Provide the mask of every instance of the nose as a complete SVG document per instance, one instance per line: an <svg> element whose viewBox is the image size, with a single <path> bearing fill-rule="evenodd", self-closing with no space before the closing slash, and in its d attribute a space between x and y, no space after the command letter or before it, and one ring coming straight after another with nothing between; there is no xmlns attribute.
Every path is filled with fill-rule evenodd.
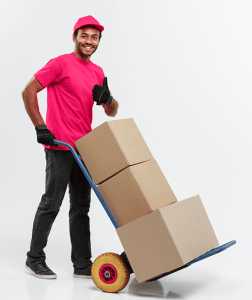
<svg viewBox="0 0 252 300"><path fill-rule="evenodd" d="M91 37L87 37L85 42L89 44L91 44L91 40L92 42Z"/></svg>

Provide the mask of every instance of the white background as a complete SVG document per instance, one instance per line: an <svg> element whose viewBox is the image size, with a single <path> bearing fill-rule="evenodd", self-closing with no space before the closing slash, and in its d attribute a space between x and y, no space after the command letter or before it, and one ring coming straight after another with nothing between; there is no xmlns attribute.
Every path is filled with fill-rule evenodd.
<svg viewBox="0 0 252 300"><path fill-rule="evenodd" d="M251 201L252 145L251 135L252 121L251 115L252 43L252 2L243 0L207 0L203 1L135 0L78 1L54 0L0 0L0 43L1 149L0 272L2 299L84 299L134 299L144 296L186 299L248 299L251 291L252 243ZM36 142L35 130L24 109L21 92L33 74L47 63L53 57L73 51L72 30L77 18L92 14L105 28L98 50L91 60L102 67L108 79L109 87L120 105L116 119L133 118L179 201L199 193L221 245L235 238L237 244L224 252L152 284L138 284L133 274L127 288L117 295L110 295L100 292L91 281L73 280L70 256L70 244L68 224L68 212L69 202L67 193L60 212L53 226L46 251L48 265L59 275L56 281L39 280L28 273L24 268L26 253L29 249L33 218L44 189L44 175L45 163L43 147ZM91 224L93 258L107 251L120 253L123 249L111 223L97 199L93 194L90 216ZM108 120L101 107L94 106L93 128ZM46 89L39 94L39 103L42 116L46 111Z"/></svg>

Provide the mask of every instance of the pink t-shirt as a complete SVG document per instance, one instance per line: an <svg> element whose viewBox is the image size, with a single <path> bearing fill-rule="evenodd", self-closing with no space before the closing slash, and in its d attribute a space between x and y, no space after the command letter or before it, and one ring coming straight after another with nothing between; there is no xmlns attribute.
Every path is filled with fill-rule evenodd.
<svg viewBox="0 0 252 300"><path fill-rule="evenodd" d="M51 60L41 69L37 73L33 74L45 89L47 86L47 103L46 124L48 128L54 135L56 139L68 143L76 149L74 142L92 130L91 126L92 122L92 108L94 104L92 97L92 90L95 84L102 85L104 77L103 69L92 62L84 62L79 59L72 53L68 54L62 55ZM61 146L46 146L44 147L58 150L68 150L68 148Z"/></svg>

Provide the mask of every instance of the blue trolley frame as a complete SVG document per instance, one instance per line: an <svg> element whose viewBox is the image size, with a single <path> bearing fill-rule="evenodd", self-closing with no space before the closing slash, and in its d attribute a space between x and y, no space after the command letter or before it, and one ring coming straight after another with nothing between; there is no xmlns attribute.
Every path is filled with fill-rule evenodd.
<svg viewBox="0 0 252 300"><path fill-rule="evenodd" d="M113 224L115 228L119 228L119 226L110 210L109 209L102 196L97 188L96 184L95 184L85 166L83 161L81 157L75 150L72 146L67 143L54 139L54 144L60 145L68 148L72 153L77 162L88 181L90 185L94 191L100 202L104 208L108 216ZM197 262L209 257L222 251L228 248L236 243L235 239L232 241L225 244L215 248L208 252L202 255L183 266L179 268L152 279L149 281L153 281L173 273L189 266Z"/></svg>

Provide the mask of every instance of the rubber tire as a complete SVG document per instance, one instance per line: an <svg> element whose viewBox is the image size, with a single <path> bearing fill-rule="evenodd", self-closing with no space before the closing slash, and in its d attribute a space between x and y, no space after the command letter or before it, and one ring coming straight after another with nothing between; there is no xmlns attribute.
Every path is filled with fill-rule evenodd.
<svg viewBox="0 0 252 300"><path fill-rule="evenodd" d="M92 278L96 286L103 291L109 293L116 293L120 291L125 288L128 283L130 276L130 271L125 263L123 258L119 255L114 253L109 252L107 253L101 254L101 255L97 257L92 266L91 271ZM100 268L105 264L110 264L114 266L116 268L117 272L117 278L114 283L109 284L102 281L100 277L99 272Z"/></svg>

